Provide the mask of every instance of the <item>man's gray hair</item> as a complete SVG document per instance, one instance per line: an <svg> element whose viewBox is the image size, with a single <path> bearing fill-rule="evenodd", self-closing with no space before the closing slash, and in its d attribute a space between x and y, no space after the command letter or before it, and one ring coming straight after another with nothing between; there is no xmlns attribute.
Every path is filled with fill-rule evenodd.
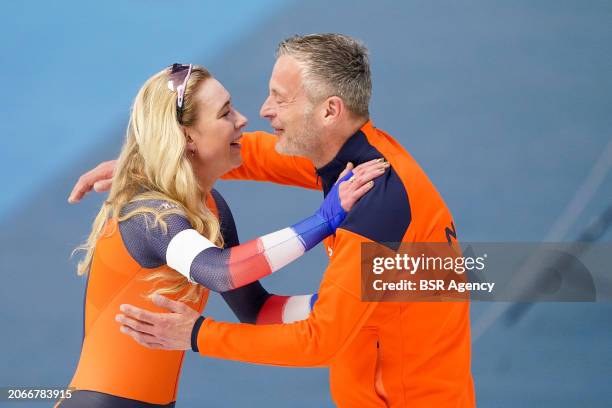
<svg viewBox="0 0 612 408"><path fill-rule="evenodd" d="M342 99L350 111L359 116L367 118L372 85L368 51L364 44L358 40L345 35L329 33L330 34L314 34L301 36L297 35L286 39L280 42L277 48L276 57L291 56L299 62L303 70L304 87L309 98L315 102L330 96L337 96Z"/></svg>

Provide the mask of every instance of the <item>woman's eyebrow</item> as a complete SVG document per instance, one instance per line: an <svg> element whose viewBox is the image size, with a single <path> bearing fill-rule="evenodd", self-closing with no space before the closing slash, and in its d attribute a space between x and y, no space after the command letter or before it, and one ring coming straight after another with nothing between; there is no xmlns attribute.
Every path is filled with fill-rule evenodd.
<svg viewBox="0 0 612 408"><path fill-rule="evenodd" d="M228 99L219 110L218 113L219 114L227 107L231 104L231 100L229 99Z"/></svg>

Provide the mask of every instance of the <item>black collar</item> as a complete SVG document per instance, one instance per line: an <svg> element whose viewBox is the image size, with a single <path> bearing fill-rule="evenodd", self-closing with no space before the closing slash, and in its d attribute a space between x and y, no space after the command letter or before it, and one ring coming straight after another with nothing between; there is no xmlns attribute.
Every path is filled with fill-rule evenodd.
<svg viewBox="0 0 612 408"><path fill-rule="evenodd" d="M364 133L359 130L349 138L341 148L336 156L328 163L317 170L317 175L321 178L324 194L326 195L336 181L339 175L344 169L349 161L355 166L368 161L382 156L368 141Z"/></svg>

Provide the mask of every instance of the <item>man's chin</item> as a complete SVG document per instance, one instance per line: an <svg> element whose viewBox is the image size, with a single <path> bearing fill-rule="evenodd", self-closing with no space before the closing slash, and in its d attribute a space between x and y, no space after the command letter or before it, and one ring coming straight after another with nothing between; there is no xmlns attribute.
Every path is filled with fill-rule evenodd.
<svg viewBox="0 0 612 408"><path fill-rule="evenodd" d="M293 155L286 145L283 140L280 140L276 143L275 148L276 152L283 155Z"/></svg>

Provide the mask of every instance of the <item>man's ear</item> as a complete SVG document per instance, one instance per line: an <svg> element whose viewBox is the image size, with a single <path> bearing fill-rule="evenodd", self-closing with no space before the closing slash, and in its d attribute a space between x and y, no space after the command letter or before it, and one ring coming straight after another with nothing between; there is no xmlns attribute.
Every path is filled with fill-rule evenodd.
<svg viewBox="0 0 612 408"><path fill-rule="evenodd" d="M336 121L344 113L345 107L344 101L340 97L336 96L330 96L325 102L325 108L324 119L330 121Z"/></svg>

